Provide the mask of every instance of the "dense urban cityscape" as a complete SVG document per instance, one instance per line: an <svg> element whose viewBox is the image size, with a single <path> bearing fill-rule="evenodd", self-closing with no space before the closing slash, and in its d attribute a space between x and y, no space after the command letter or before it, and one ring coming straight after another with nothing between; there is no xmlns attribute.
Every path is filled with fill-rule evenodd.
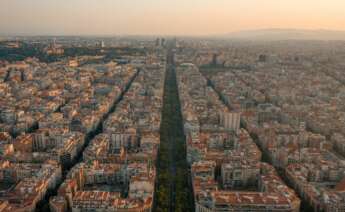
<svg viewBox="0 0 345 212"><path fill-rule="evenodd" d="M336 212L345 210L345 79L343 73L345 66L345 41L229 41L212 39L131 37L115 38L59 37L12 37L0 41L0 187L0 211L50 211L54 212L109 211L133 212L164 211L188 211L207 212L230 211L315 211Z"/></svg>

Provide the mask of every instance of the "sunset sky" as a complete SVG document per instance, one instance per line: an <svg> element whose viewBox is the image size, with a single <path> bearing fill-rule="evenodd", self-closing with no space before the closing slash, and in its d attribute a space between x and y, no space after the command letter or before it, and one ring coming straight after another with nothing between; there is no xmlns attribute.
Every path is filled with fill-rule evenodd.
<svg viewBox="0 0 345 212"><path fill-rule="evenodd" d="M150 35L154 34L169 35L206 35L223 34L235 31L252 29L275 28L320 29L345 30L345 0L0 0L0 34L47 35L119 35L131 34Z"/></svg>

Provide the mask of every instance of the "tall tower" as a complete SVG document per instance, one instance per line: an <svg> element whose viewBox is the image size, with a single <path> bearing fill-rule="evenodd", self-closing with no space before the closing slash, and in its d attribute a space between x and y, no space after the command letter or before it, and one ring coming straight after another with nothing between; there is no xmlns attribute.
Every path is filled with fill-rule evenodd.
<svg viewBox="0 0 345 212"><path fill-rule="evenodd" d="M56 47L56 37L54 37L53 40L53 47Z"/></svg>

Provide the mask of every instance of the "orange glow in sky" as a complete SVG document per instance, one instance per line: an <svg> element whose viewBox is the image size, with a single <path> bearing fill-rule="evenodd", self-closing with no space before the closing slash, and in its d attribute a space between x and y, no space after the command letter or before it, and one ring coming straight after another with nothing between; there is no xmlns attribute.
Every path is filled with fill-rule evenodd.
<svg viewBox="0 0 345 212"><path fill-rule="evenodd" d="M27 34L95 35L139 34L186 35L203 35L222 34L240 30L271 28L322 29L345 30L345 0L215 0L0 0L0 33Z"/></svg>

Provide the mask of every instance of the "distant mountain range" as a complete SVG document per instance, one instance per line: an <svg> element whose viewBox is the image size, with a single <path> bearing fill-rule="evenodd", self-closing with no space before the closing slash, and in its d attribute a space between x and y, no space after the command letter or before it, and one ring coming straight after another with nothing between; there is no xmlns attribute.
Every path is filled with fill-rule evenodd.
<svg viewBox="0 0 345 212"><path fill-rule="evenodd" d="M312 30L290 29L263 29L259 30L251 30L241 31L230 33L222 37L234 39L259 40L345 40L345 31L325 30Z"/></svg>

